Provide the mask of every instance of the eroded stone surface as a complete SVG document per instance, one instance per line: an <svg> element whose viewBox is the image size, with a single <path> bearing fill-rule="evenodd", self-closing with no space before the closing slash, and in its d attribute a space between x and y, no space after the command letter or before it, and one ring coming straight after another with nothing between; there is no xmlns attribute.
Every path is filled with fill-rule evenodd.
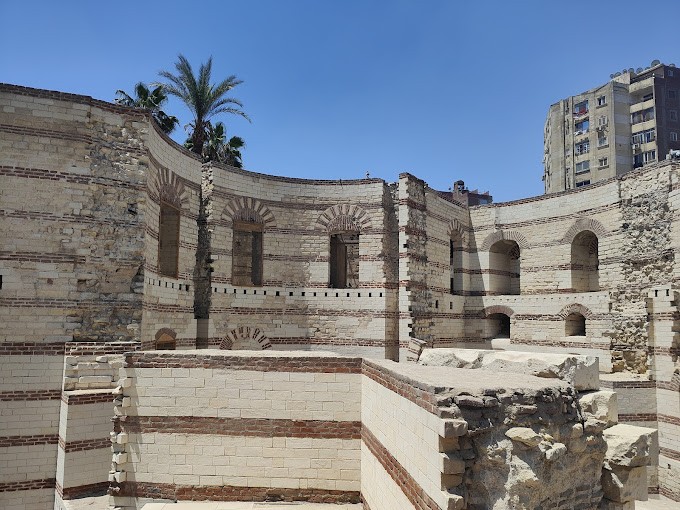
<svg viewBox="0 0 680 510"><path fill-rule="evenodd" d="M543 378L551 378L563 380L573 385L578 391L599 389L599 375L597 358L590 356L586 356L563 354L539 354L517 351L497 351L470 349L437 348L435 349L424 349L419 360L420 364L430 366L447 366L458 368L478 369L482 368L496 372L508 372L525 374Z"/></svg>
<svg viewBox="0 0 680 510"><path fill-rule="evenodd" d="M619 424L604 430L603 435L607 445L606 460L611 465L631 467L645 466L649 464L651 456L658 447L658 431L649 428L633 426L624 424Z"/></svg>

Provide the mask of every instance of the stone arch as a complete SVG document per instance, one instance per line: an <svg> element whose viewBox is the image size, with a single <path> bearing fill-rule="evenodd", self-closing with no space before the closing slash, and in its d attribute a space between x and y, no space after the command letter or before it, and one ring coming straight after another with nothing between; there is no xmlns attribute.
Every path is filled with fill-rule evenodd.
<svg viewBox="0 0 680 510"><path fill-rule="evenodd" d="M261 329L248 326L240 326L229 331L221 341L219 348L223 350L265 350L273 348L271 343Z"/></svg>
<svg viewBox="0 0 680 510"><path fill-rule="evenodd" d="M583 231L591 231L599 238L607 236L609 232L602 223L594 219L588 218L579 218L574 223L567 231L562 239L562 243L571 244L576 236Z"/></svg>
<svg viewBox="0 0 680 510"><path fill-rule="evenodd" d="M449 222L447 232L449 239L459 240L465 245L467 242L467 230L464 225L462 225L460 221L456 219L454 219Z"/></svg>
<svg viewBox="0 0 680 510"><path fill-rule="evenodd" d="M230 222L239 221L262 224L266 227L275 227L275 217L269 208L259 200L251 197L238 197L229 201L223 210L222 217Z"/></svg>
<svg viewBox="0 0 680 510"><path fill-rule="evenodd" d="M483 242L481 248L482 251L487 251L497 242L503 240L507 240L516 242L520 249L525 249L529 247L529 244L524 235L517 231L508 231L498 230L488 235Z"/></svg>
<svg viewBox="0 0 680 510"><path fill-rule="evenodd" d="M576 303L565 306L558 314L563 320L568 316L573 313L577 313L588 319L592 318L595 315L588 308L581 304Z"/></svg>
<svg viewBox="0 0 680 510"><path fill-rule="evenodd" d="M180 210L184 204L188 201L188 193L181 179L167 168L162 167L158 169L155 179L151 180L151 189L158 197L160 202L164 202Z"/></svg>
<svg viewBox="0 0 680 510"><path fill-rule="evenodd" d="M503 314L511 317L515 314L514 310L507 306L501 305L493 305L488 307L487 307L482 310L483 316L484 318L488 318L491 314Z"/></svg>
<svg viewBox="0 0 680 510"><path fill-rule="evenodd" d="M369 215L362 207L351 204L338 204L328 208L317 218L316 223L326 230L329 233L348 231L360 232L371 227L371 221Z"/></svg>
<svg viewBox="0 0 680 510"><path fill-rule="evenodd" d="M164 350L172 350L176 349L176 332L171 329L167 328L160 328L155 335L154 348Z"/></svg>

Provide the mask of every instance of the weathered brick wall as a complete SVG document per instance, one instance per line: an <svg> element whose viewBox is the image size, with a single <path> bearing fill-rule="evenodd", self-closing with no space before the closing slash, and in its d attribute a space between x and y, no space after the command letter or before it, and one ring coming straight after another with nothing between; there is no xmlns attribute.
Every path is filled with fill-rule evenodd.
<svg viewBox="0 0 680 510"><path fill-rule="evenodd" d="M143 193L146 177L144 138L149 119L143 114L80 96L0 85L0 238L4 239L0 251L0 322L4 325L0 336L1 398L11 412L3 412L0 421L0 461L5 467L0 488L0 507L16 509L53 508L55 475L58 440L59 389L62 385L64 346L74 342L104 343L114 341L135 342L141 317L144 227ZM15 425L22 422L30 425L20 430Z"/></svg>

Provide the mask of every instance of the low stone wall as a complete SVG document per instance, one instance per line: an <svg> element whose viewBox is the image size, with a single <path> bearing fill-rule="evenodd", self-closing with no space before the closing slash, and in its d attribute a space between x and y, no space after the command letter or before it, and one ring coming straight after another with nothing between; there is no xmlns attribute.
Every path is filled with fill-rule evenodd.
<svg viewBox="0 0 680 510"><path fill-rule="evenodd" d="M360 485L360 359L317 354L311 357L301 353L248 352L236 354L204 350L166 354L156 351L127 355L113 438L115 471L111 474L113 499L116 506L129 509L147 500L304 500L320 502L358 502Z"/></svg>
<svg viewBox="0 0 680 510"><path fill-rule="evenodd" d="M653 455L655 430L616 425L616 404L613 392L592 390L577 393L573 386L559 379L505 372L501 384L490 370L415 365L318 353L241 351L227 354L223 351L205 350L180 352L150 351L127 354L116 400L114 430L110 436L114 451L109 491L114 508L135 510L148 501L191 500L357 502L372 510L417 509L445 510L527 508L598 508L601 503L612 509L625 509L633 499L646 496L645 467Z"/></svg>

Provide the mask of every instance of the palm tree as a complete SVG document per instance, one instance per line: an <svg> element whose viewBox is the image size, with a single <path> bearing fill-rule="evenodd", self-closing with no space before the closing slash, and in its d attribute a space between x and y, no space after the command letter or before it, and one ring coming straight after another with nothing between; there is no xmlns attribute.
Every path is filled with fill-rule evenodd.
<svg viewBox="0 0 680 510"><path fill-rule="evenodd" d="M135 97L134 98L122 90L117 90L115 102L120 105L149 109L154 119L165 133L170 134L179 122L176 117L167 115L161 108L162 104L167 101L167 96L164 91L162 86L158 86L151 90L142 82L135 84Z"/></svg>
<svg viewBox="0 0 680 510"><path fill-rule="evenodd" d="M246 146L242 137L234 136L227 140L224 124L218 121L214 126L208 121L207 132L207 137L204 143L202 155L204 161L214 161L224 163L238 168L242 168L242 160L241 149ZM190 137L185 141L184 146L192 152L194 147L192 138Z"/></svg>
<svg viewBox="0 0 680 510"><path fill-rule="evenodd" d="M194 115L194 120L188 125L193 129L190 138L192 151L198 154L203 154L204 144L208 139L211 126L210 119L217 114L224 113L234 114L250 120L242 110L243 104L235 98L226 97L227 93L242 82L233 75L214 85L211 82L212 56L205 64L201 64L198 75L194 75L192 68L187 59L180 54L175 65L177 74L173 74L167 71L162 71L158 74L167 80L167 83L160 84L168 94L180 98Z"/></svg>

